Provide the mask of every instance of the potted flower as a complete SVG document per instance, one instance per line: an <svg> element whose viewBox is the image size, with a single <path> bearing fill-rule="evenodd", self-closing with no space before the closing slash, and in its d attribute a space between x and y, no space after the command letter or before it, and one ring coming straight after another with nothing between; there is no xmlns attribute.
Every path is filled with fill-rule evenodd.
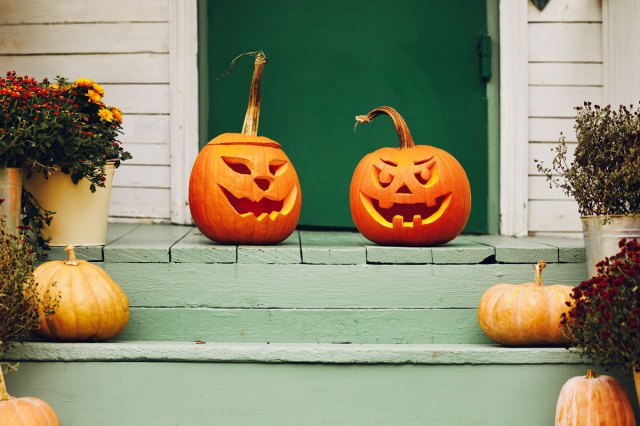
<svg viewBox="0 0 640 426"><path fill-rule="evenodd" d="M0 356L13 341L26 336L28 332L39 324L39 315L38 308L40 299L37 290L37 286L33 275L34 255L29 245L22 236L16 235L7 229L4 218L0 216ZM58 425L58 419L54 411L46 402L33 397L15 398L8 394L4 381L2 369L0 367L0 419L6 418L13 419L19 424L34 424ZM55 305L46 304L42 314L47 315L53 312Z"/></svg>
<svg viewBox="0 0 640 426"><path fill-rule="evenodd" d="M634 373L636 388L640 402L640 248L637 240L622 240L618 243L621 251L613 256L605 259L597 264L597 275L575 287L571 295L572 300L566 304L572 306L568 312L562 315L561 324L567 336L580 353L599 366L621 366Z"/></svg>
<svg viewBox="0 0 640 426"><path fill-rule="evenodd" d="M45 239L50 237L52 245L74 244L79 245L104 244L111 180L114 168L123 160L131 158L130 154L123 149L117 139L122 130L122 113L118 108L106 106L103 101L104 89L93 81L81 78L73 82L58 77L56 84L50 84L46 79L39 82L27 76L17 76L15 72L8 72L6 78L0 79L0 127L3 131L0 135L0 167L14 167L23 169L25 176L24 185L30 194L23 198L25 219L36 231L41 229ZM85 230L81 226L83 219L90 219L91 223ZM53 221L47 214L51 212L56 212ZM96 207L100 212L89 210Z"/></svg>
<svg viewBox="0 0 640 426"><path fill-rule="evenodd" d="M595 264L606 256L617 252L617 243L621 237L640 237L640 110L633 107L620 106L617 111L608 106L602 107L585 102L583 107L576 107L577 113L574 126L578 142L575 152L575 159L570 162L564 135L556 148L551 168L545 167L541 162L537 166L538 170L545 174L551 186L555 185L577 201L582 222L589 273L592 277L596 272Z"/></svg>

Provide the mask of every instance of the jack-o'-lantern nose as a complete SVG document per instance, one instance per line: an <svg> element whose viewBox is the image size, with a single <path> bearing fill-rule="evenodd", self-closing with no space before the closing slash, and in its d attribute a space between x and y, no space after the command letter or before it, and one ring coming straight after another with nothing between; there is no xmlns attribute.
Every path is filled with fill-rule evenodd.
<svg viewBox="0 0 640 426"><path fill-rule="evenodd" d="M271 184L271 179L262 177L255 177L254 180L256 184L261 190L266 191L268 190Z"/></svg>

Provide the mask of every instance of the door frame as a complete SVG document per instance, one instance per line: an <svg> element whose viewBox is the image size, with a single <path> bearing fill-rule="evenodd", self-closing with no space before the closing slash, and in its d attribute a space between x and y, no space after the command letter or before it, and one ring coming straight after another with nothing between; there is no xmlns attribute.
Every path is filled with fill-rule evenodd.
<svg viewBox="0 0 640 426"><path fill-rule="evenodd" d="M188 189L189 172L198 153L200 140L204 133L200 116L207 116L199 101L199 87L206 85L207 62L198 56L198 46L205 42L198 37L199 16L198 9L206 6L206 0L176 0L169 2L170 62L170 113L171 191L171 223L192 224L188 202ZM509 0L487 0L488 30L493 41L492 46L494 52L500 51L500 57L495 52L492 59L493 77L487 84L489 185L488 220L489 233L505 233L504 229L509 229L503 220L508 213L503 205L503 199L513 199L514 188L503 188L503 182L512 180L512 173L525 171L524 182L526 190L526 167L507 171L503 170L504 160L519 153L505 151L505 137L512 134L512 128L505 129L502 124L505 120L503 113L507 108L499 108L506 101L503 97L507 85L515 85L509 78L504 82L502 68L506 61L502 53L507 49L499 48L504 42L503 25L516 26L511 22L505 22L502 10L505 5L520 3L524 4L525 32L524 44L526 48L526 2ZM525 108L527 99L514 91L513 101L525 99ZM524 109L525 127L528 113ZM525 72L525 89L527 83ZM525 144L525 159L527 148ZM512 115L517 118L513 110ZM526 225L526 212L524 216Z"/></svg>

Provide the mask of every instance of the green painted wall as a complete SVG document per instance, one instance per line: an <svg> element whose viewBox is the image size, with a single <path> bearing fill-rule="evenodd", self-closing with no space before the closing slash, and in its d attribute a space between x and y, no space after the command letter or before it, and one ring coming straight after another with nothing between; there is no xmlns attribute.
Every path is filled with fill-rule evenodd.
<svg viewBox="0 0 640 426"><path fill-rule="evenodd" d="M452 153L464 166L472 186L473 208L466 232L495 232L497 228L497 169L490 169L497 154L495 133L489 137L488 124L495 125L497 86L493 83L488 92L480 76L477 43L479 36L496 32L488 24L488 17L498 13L495 2L468 0L442 1L407 0L402 2L325 0L313 2L262 0L204 0L200 2L201 29L200 79L203 101L201 129L207 129L203 142L222 132L239 132L244 118L252 69L250 60L246 59L237 66L233 75L220 80L214 78L227 70L230 61L239 53L263 49L270 59L263 76L260 133L279 141L297 168L303 191L303 205L300 224L329 227L352 227L348 198L348 188L355 165L365 154L383 146L397 146L397 139L391 121L380 119L353 132L354 117L380 105L392 105L404 116L417 143L438 146Z"/></svg>

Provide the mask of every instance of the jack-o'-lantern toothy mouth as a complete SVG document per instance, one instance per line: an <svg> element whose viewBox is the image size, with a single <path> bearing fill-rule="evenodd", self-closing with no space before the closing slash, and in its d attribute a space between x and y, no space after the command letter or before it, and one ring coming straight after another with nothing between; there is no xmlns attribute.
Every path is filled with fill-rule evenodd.
<svg viewBox="0 0 640 426"><path fill-rule="evenodd" d="M436 198L434 202L428 203L393 203L389 208L381 207L379 201L360 193L360 197L362 204L370 215L377 222L388 228L406 227L410 228L419 225L426 225L434 222L440 218L446 210L451 200L452 192Z"/></svg>
<svg viewBox="0 0 640 426"><path fill-rule="evenodd" d="M267 218L274 220L280 215L287 215L292 209L295 203L297 191L296 185L284 199L278 200L274 200L264 197L258 201L253 201L247 198L241 198L235 197L232 193L222 186L218 185L221 190L230 204L241 217L247 217L253 215L257 221L262 221Z"/></svg>

